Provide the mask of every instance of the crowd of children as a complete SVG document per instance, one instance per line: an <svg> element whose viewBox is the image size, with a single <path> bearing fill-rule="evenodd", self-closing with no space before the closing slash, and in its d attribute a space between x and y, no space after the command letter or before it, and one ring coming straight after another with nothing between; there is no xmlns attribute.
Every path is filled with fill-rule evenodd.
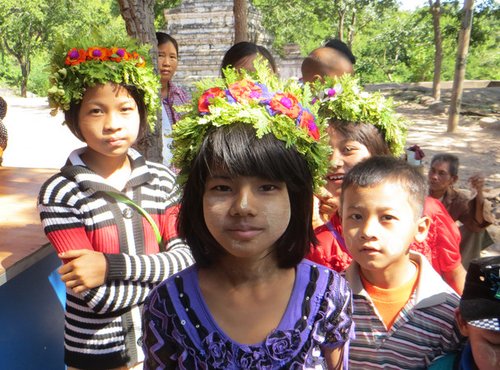
<svg viewBox="0 0 500 370"><path fill-rule="evenodd" d="M489 224L480 178L472 181L478 194L465 211L452 219L445 208L450 192L436 191L441 171L456 177L453 166L440 157L432 162L428 182L416 168L399 158L405 146L407 123L395 113L392 102L378 94L365 92L353 75L356 59L347 46L336 39L311 52L302 65L302 80L280 80L271 54L264 47L248 42L236 44L227 52L221 65L221 78L200 81L191 97L171 81L177 68L179 48L174 38L157 32L159 76L154 74L147 51L129 40L100 39L66 43L54 52L49 99L51 106L64 112L66 125L85 146L71 153L65 166L41 187L38 205L44 231L64 264L58 269L67 292L64 341L67 369L379 369L497 369L500 365L500 257L472 260L466 279L459 248L460 233L454 221L466 214L481 231ZM160 90L164 139L163 164L147 161L133 146L155 122Z"/></svg>

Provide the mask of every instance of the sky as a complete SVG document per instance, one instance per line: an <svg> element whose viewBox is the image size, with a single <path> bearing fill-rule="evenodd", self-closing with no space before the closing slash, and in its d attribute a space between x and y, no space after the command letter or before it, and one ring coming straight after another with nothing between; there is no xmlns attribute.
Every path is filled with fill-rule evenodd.
<svg viewBox="0 0 500 370"><path fill-rule="evenodd" d="M401 5L400 9L405 10L413 10L417 8L417 7L421 7L425 5L428 5L428 0L399 0L399 1Z"/></svg>

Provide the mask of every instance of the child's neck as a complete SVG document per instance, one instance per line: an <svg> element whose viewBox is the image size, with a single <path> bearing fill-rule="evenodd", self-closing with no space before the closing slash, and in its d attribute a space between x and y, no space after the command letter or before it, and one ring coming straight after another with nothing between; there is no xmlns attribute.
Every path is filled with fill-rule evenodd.
<svg viewBox="0 0 500 370"><path fill-rule="evenodd" d="M88 152L81 154L81 158L89 168L104 179L105 179L107 183L118 190L122 190L124 188L130 177L131 171L131 166L128 154L122 157L110 158L104 161L102 160L98 160Z"/></svg>
<svg viewBox="0 0 500 370"><path fill-rule="evenodd" d="M360 271L363 276L370 284L383 289L390 289L399 287L406 283L414 277L417 272L415 265L408 258L400 262L395 262L383 269L365 269L360 266Z"/></svg>
<svg viewBox="0 0 500 370"><path fill-rule="evenodd" d="M283 272L283 269L279 268L275 259L270 256L267 258L256 260L244 260L227 257L223 258L207 271L213 279L220 280L222 283L234 286L257 284Z"/></svg>

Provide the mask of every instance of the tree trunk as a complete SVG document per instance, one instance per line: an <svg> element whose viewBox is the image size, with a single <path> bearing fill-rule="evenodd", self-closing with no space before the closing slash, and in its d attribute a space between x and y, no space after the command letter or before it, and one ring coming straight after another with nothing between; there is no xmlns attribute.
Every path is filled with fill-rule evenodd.
<svg viewBox="0 0 500 370"><path fill-rule="evenodd" d="M247 0L234 0L233 7L235 36L234 43L236 43L244 41L248 41L248 20L247 13L248 11Z"/></svg>
<svg viewBox="0 0 500 370"><path fill-rule="evenodd" d="M155 0L118 0L121 14L125 22L128 35L136 39L142 44L150 44L151 48L150 53L155 71L157 71L157 43L154 24L154 6ZM161 110L159 110L157 117L157 121L153 132L148 131L144 138L137 143L137 149L149 160L162 163L162 153L163 145L161 125Z"/></svg>
<svg viewBox="0 0 500 370"><path fill-rule="evenodd" d="M28 63L24 62L20 62L21 72L21 97L27 98L27 86L29 74L29 61Z"/></svg>
<svg viewBox="0 0 500 370"><path fill-rule="evenodd" d="M433 18L434 38L435 53L434 62L434 73L432 95L435 100L440 100L441 86L440 87L441 74L442 56L443 58L442 45L442 37L440 27L440 0L433 1L429 0L430 10Z"/></svg>
<svg viewBox="0 0 500 370"><path fill-rule="evenodd" d="M356 27L356 23L357 19L356 14L356 9L354 9L353 12L351 20L351 24L349 26L349 32L347 45L348 45L351 50L354 42L355 31Z"/></svg>
<svg viewBox="0 0 500 370"><path fill-rule="evenodd" d="M449 111L448 126L447 132L454 132L458 125L463 89L463 83L465 75L466 60L468 52L472 22L474 0L464 0L463 17L460 31L454 78L452 90L452 94Z"/></svg>

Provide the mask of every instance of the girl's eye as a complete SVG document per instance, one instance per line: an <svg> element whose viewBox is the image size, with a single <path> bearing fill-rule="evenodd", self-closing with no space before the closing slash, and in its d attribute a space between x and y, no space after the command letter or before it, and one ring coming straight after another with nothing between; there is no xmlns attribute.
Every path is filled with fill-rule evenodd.
<svg viewBox="0 0 500 370"><path fill-rule="evenodd" d="M93 115L97 115L102 113L102 110L99 108L94 108L90 110L89 113Z"/></svg>
<svg viewBox="0 0 500 370"><path fill-rule="evenodd" d="M212 187L213 190L221 192L226 192L231 191L231 188L229 186L225 185L216 185Z"/></svg>
<svg viewBox="0 0 500 370"><path fill-rule="evenodd" d="M276 190L278 187L275 185L271 184L261 185L261 190L266 192Z"/></svg>
<svg viewBox="0 0 500 370"><path fill-rule="evenodd" d="M356 220L361 220L361 218L362 218L360 214L353 214L349 216L350 219L354 220L358 221Z"/></svg>
<svg viewBox="0 0 500 370"><path fill-rule="evenodd" d="M129 111L133 111L134 109L134 107L132 106L123 106L122 109L122 111L126 112Z"/></svg>

